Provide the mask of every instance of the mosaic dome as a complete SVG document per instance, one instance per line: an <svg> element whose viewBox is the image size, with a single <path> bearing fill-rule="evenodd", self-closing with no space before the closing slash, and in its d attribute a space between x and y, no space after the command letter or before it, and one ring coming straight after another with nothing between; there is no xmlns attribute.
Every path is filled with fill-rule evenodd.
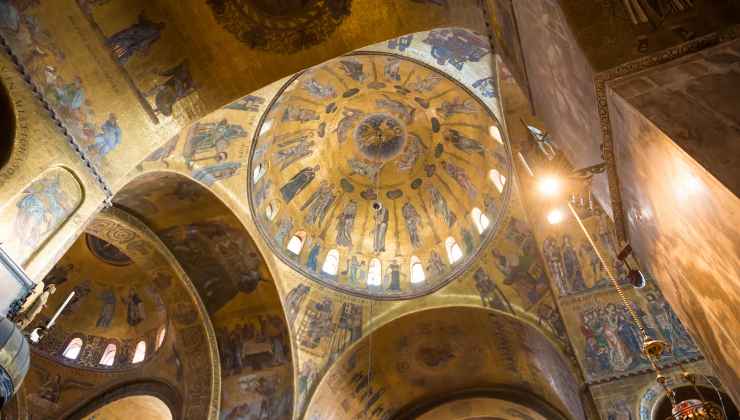
<svg viewBox="0 0 740 420"><path fill-rule="evenodd" d="M257 226L277 257L300 273L324 285L352 294L379 299L401 299L419 296L440 288L461 272L496 231L499 218L508 204L510 171L509 154L494 114L462 84L425 64L407 58L377 53L359 53L338 58L293 77L280 91L260 121L250 162L248 195Z"/></svg>
<svg viewBox="0 0 740 420"><path fill-rule="evenodd" d="M63 364L78 367L113 370L133 367L137 363L135 355L140 344L144 343L140 362L155 354L165 337L168 317L165 304L159 291L172 280L166 276L160 276L154 279L147 275L143 266L132 261L125 251L94 235L86 233L79 238L44 279L45 286L54 285L55 291L49 298L47 305L33 322L32 327L44 325L62 305L71 292L75 293L45 338L31 346L36 352ZM119 230L115 233L122 239L131 239L128 231Z"/></svg>

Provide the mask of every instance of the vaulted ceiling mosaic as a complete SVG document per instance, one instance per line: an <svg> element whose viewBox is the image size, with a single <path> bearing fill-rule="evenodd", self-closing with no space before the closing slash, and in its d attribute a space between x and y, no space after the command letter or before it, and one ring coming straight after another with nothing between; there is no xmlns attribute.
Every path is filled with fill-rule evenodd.
<svg viewBox="0 0 740 420"><path fill-rule="evenodd" d="M535 394L571 419L584 419L576 380L568 371L567 362L550 341L531 325L506 315L476 308L455 307L420 311L399 318L383 326L348 349L324 375L306 411L306 418L337 419L362 419L420 418L409 414L421 407L429 407L454 397L456 392L466 390L491 391L496 389L503 398L502 390L525 391L512 400L535 409ZM543 417L550 419L564 418L552 411ZM502 418L520 418L510 414Z"/></svg>
<svg viewBox="0 0 740 420"><path fill-rule="evenodd" d="M299 272L327 286L354 294L385 299L411 298L436 290L462 271L496 230L499 216L509 203L509 153L500 134L497 120L490 110L458 82L422 63L391 54L359 53L326 62L291 79L276 96L257 129L256 145L250 162L250 201L259 229L277 256Z"/></svg>
<svg viewBox="0 0 740 420"><path fill-rule="evenodd" d="M104 239L86 233L80 237L44 280L45 284L54 286L56 292L50 296L47 306L31 326L44 325L73 291L74 295L57 320L55 326L44 340L33 346L35 351L63 364L96 368L115 369L130 367L134 348L139 341L143 340L156 345L146 352L146 356L151 356L161 343L158 336L167 323L168 314L160 290L163 278L159 277L154 280L122 250ZM101 362L101 353L110 343L118 347L114 354L115 360L105 363ZM74 337L82 340L79 356L71 357L65 353ZM131 239L129 231L117 230L113 232L122 240Z"/></svg>

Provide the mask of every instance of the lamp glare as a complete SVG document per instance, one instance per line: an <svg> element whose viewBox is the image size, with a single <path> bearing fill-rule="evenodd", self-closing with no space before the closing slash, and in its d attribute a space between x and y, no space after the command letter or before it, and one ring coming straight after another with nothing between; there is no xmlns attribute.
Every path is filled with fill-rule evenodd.
<svg viewBox="0 0 740 420"><path fill-rule="evenodd" d="M542 195L547 197L551 197L555 196L560 193L561 189L561 180L553 176L548 176L541 179L538 184L538 190Z"/></svg>
<svg viewBox="0 0 740 420"><path fill-rule="evenodd" d="M558 224L563 221L565 216L564 215L563 211L560 209L553 209L548 213L546 217L549 223L555 225L553 224Z"/></svg>

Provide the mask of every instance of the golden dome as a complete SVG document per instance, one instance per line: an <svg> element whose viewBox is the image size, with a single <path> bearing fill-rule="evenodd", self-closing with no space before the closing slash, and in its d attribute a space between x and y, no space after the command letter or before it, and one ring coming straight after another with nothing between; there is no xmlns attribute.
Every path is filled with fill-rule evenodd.
<svg viewBox="0 0 740 420"><path fill-rule="evenodd" d="M277 256L297 271L329 287L357 295L383 299L402 299L426 294L446 284L464 268L496 230L498 217L508 203L509 154L492 111L462 84L427 65L408 58L378 53L358 53L342 57L296 75L280 90L260 122L250 162L249 198L257 225Z"/></svg>
<svg viewBox="0 0 740 420"><path fill-rule="evenodd" d="M38 353L66 365L99 369L119 369L132 367L136 349L140 342L145 342L143 358L147 359L155 354L164 338L168 316L160 289L172 279L162 277L153 280L146 272L144 267L134 262L125 251L94 235L87 233L80 237L44 280L46 285L54 285L55 293L50 296L47 306L34 321L32 327L46 324L71 293L75 294L45 338L31 347ZM79 339L80 348L73 357L68 355L71 343ZM113 350L113 360L104 361L110 345ZM115 233L125 240L129 232L121 230Z"/></svg>

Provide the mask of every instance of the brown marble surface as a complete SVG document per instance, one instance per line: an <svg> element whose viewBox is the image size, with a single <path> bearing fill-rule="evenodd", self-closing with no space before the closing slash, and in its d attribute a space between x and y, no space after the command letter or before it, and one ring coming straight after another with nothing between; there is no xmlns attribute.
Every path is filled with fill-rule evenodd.
<svg viewBox="0 0 740 420"><path fill-rule="evenodd" d="M740 333L740 251L740 200L685 153L667 136L642 116L622 98L611 91L609 97L621 186L630 240L638 258L658 282L667 299L676 311L736 402L740 399Z"/></svg>

